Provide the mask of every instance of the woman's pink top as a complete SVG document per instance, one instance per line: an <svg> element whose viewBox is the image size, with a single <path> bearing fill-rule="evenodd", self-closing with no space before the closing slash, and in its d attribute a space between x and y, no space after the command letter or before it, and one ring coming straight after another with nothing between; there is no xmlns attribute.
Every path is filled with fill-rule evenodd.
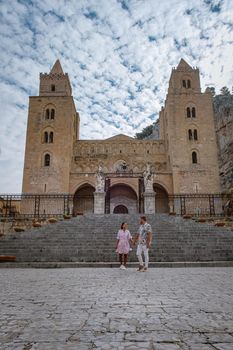
<svg viewBox="0 0 233 350"><path fill-rule="evenodd" d="M125 231L121 229L121 230L118 231L117 239L119 240L118 244L117 249L116 251L120 254L128 254L130 249L130 245L129 242L132 237L129 230L125 230Z"/></svg>

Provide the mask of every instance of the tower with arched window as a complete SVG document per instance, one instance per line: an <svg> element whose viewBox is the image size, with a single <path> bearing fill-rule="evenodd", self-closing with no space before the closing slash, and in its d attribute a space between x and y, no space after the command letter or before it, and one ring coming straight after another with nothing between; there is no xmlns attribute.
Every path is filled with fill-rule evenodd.
<svg viewBox="0 0 233 350"><path fill-rule="evenodd" d="M191 193L194 191L193 182L197 183L199 191L203 193L215 193L220 191L217 149L216 136L211 94L207 91L203 93L201 90L199 70L190 66L185 60L181 59L177 67L172 69L165 106L160 113L160 124L163 125L163 135L165 140L167 155L171 165L174 193Z"/></svg>
<svg viewBox="0 0 233 350"><path fill-rule="evenodd" d="M68 74L64 72L58 59L49 73L40 73L40 79L39 96L31 96L29 100L29 108L27 132L25 159L23 182L23 193L69 193L69 180L72 154L74 142L79 138L79 116L76 111L72 94L71 86Z"/></svg>

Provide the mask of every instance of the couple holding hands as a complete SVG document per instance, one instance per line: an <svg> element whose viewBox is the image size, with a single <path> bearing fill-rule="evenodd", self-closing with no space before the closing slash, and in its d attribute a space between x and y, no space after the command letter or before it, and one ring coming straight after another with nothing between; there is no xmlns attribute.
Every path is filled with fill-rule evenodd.
<svg viewBox="0 0 233 350"><path fill-rule="evenodd" d="M137 242L137 252L136 252L138 259L139 263L139 267L136 271L145 272L148 270L149 256L149 249L151 245L152 241L152 234L151 225L147 223L146 217L142 216L140 219L140 223L139 230L134 239L132 237L128 228L128 224L124 222L121 226L121 228L118 232L117 238L116 251L119 255L120 264L120 269L124 269L125 271L129 252L131 250L130 244L135 245ZM142 253L144 253L145 264L143 261Z"/></svg>

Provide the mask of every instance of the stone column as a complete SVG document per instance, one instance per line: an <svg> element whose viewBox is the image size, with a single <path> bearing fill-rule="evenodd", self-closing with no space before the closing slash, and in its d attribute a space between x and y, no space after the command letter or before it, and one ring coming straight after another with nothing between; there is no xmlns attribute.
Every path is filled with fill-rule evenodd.
<svg viewBox="0 0 233 350"><path fill-rule="evenodd" d="M145 214L154 214L155 212L155 197L156 193L154 192L145 192L143 193L144 199L144 208Z"/></svg>
<svg viewBox="0 0 233 350"><path fill-rule="evenodd" d="M99 192L94 192L94 214L104 214L105 212L105 192L103 191Z"/></svg>

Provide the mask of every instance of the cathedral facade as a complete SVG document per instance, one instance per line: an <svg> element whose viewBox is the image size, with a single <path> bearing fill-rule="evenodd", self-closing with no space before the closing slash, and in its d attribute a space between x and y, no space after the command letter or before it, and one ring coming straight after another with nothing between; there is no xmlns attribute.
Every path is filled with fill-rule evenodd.
<svg viewBox="0 0 233 350"><path fill-rule="evenodd" d="M166 100L159 114L159 138L140 140L121 134L102 140L80 140L79 134L80 122L80 116L76 110L72 94L72 90L68 74L63 72L60 62L56 62L49 74L40 74L39 96L30 96L29 101L29 107L22 193L45 194L69 194L73 196L72 205L72 213L94 212L98 214L105 213L141 213L168 212L174 210L173 196L185 194L214 194L220 192L220 186L218 162L218 156L212 99L211 91L201 92L199 70L190 66L182 58L177 67L172 69Z"/></svg>

